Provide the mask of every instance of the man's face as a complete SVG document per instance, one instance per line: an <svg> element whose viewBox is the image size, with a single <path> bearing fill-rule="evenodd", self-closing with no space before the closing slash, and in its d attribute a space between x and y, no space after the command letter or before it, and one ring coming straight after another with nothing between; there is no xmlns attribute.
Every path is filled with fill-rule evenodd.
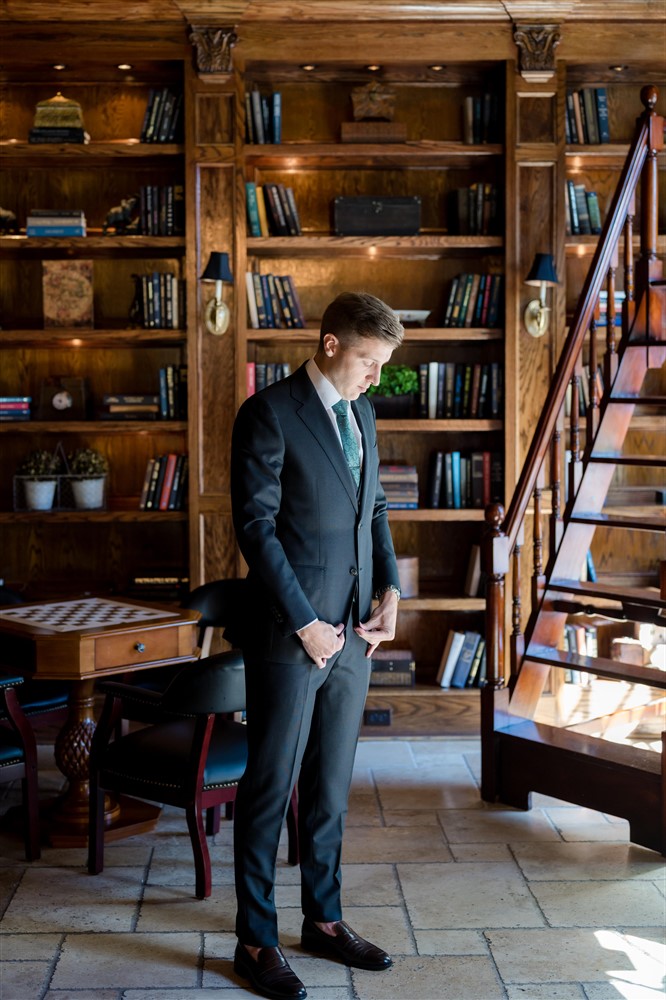
<svg viewBox="0 0 666 1000"><path fill-rule="evenodd" d="M393 350L386 342L377 338L360 338L351 346L343 346L335 335L328 335L325 339L326 369L325 373L342 398L348 400L355 400L371 386L379 383L382 366L390 360Z"/></svg>

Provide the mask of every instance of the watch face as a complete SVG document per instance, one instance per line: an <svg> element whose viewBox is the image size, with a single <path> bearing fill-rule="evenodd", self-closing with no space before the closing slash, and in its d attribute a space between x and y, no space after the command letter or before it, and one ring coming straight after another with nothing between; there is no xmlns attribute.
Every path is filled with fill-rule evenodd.
<svg viewBox="0 0 666 1000"><path fill-rule="evenodd" d="M62 411L71 408L73 404L73 397L67 390L61 390L52 396L52 406L57 410Z"/></svg>

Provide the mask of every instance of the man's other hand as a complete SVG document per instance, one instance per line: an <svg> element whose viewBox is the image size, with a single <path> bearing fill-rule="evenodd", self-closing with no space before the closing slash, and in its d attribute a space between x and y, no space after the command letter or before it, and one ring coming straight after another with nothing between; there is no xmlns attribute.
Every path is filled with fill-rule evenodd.
<svg viewBox="0 0 666 1000"><path fill-rule="evenodd" d="M345 627L342 623L334 625L318 620L300 629L296 634L300 637L305 651L319 669L323 669L326 665L329 658L344 647L344 633Z"/></svg>

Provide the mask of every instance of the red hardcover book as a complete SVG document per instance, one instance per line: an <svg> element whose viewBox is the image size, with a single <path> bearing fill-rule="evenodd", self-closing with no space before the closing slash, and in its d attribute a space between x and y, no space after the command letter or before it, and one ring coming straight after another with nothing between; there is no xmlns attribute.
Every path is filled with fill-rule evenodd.
<svg viewBox="0 0 666 1000"><path fill-rule="evenodd" d="M167 510L169 497L171 492L178 455L174 453L168 453L166 460L165 472L158 506L159 510Z"/></svg>
<svg viewBox="0 0 666 1000"><path fill-rule="evenodd" d="M491 453L488 451L483 451L483 507L485 508L491 501Z"/></svg>

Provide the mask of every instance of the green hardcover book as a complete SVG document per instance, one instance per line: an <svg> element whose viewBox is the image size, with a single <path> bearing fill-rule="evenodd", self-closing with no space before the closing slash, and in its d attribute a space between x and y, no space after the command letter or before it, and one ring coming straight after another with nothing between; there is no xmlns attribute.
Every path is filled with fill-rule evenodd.
<svg viewBox="0 0 666 1000"><path fill-rule="evenodd" d="M261 237L261 229L258 206L256 186L255 182L249 181L246 184L246 194L247 216L251 237Z"/></svg>

